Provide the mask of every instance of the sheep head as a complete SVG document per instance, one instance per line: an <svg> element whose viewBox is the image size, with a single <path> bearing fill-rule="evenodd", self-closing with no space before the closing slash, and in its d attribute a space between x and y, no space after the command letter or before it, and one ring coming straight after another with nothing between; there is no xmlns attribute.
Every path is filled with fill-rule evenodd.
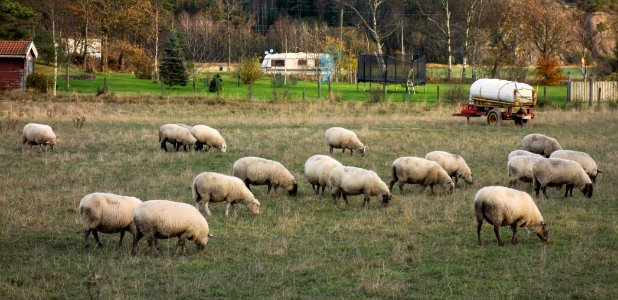
<svg viewBox="0 0 618 300"><path fill-rule="evenodd" d="M294 180L292 187L288 192L290 196L296 196L297 194L298 189L298 185Z"/></svg>
<svg viewBox="0 0 618 300"><path fill-rule="evenodd" d="M588 198L590 198L592 197L593 189L593 184L591 183L587 183L583 189L581 189L581 190L584 195Z"/></svg>

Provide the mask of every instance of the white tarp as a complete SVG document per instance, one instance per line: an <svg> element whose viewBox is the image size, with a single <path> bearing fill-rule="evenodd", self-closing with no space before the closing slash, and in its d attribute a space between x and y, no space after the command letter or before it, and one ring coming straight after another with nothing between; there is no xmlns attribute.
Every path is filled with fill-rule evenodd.
<svg viewBox="0 0 618 300"><path fill-rule="evenodd" d="M470 98L481 98L490 100L494 100L506 102L515 102L515 99L521 103L533 103L534 99L534 89L528 84L498 79L479 79L472 84L470 88Z"/></svg>

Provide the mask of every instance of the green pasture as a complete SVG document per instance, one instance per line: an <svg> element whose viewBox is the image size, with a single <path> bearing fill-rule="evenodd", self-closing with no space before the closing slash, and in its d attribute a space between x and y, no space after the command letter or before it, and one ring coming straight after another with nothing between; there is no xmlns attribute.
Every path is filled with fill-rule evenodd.
<svg viewBox="0 0 618 300"><path fill-rule="evenodd" d="M0 116L0 254L0 299L614 299L618 298L618 209L617 148L618 115L608 107L559 109L541 107L535 118L522 128L508 122L500 126L487 126L483 119L474 119L468 126L463 118L451 117L452 107L379 103L310 101L299 102L234 101L156 104L121 104L102 101L76 102L14 100L11 128L5 113ZM190 188L193 177L206 170L230 175L233 162L244 156L258 156L277 160L287 167L299 182L299 195L290 198L282 189L268 195L266 186L251 186L261 203L262 214L252 217L243 205L236 205L237 213L225 218L223 203L211 203L208 221L213 236L202 253L189 241L186 253L174 256L175 237L157 242L161 257L152 256L145 239L140 240L138 255L130 256L132 235L126 234L123 246L117 246L118 234L100 234L104 247L84 249L78 205L82 196L94 192L109 192L148 199L166 199L194 204ZM585 151L595 159L603 173L598 177L591 200L575 189L571 198L563 198L564 190L548 189L549 198L533 197L550 230L547 244L525 229L518 232L519 244L510 245L511 232L504 226L500 231L507 245L498 247L492 228L486 222L482 229L483 246L478 246L472 201L477 190L488 185L507 185L506 159L509 152L520 148L521 138L530 133L543 133L556 138L564 148ZM362 207L362 196L349 196L349 205L334 203L331 194L315 195L302 172L305 160L313 154L329 154L324 141L324 131L331 126L343 126L355 131L368 148L364 157L336 151L331 155L344 164L374 170L388 185L392 160L402 156L424 156L428 151L443 150L462 155L474 173L474 185L461 182L450 196L438 185L433 193L416 185L406 185L402 194L396 186L392 202L385 208L373 197L368 207ZM207 124L218 129L226 140L228 152L163 152L157 140L157 129L163 123ZM51 124L59 138L55 149L49 151L22 145L20 130L28 122ZM87 121L78 129L70 119L83 115ZM517 188L532 194L529 184L519 182Z"/></svg>
<svg viewBox="0 0 618 300"><path fill-rule="evenodd" d="M168 97L181 96L194 96L200 98L221 98L243 100L279 100L294 101L305 100L309 101L329 99L329 88L327 83L318 84L315 80L309 81L297 79L293 77L274 79L270 77L265 77L259 80L251 86L239 84L234 72L223 72L221 73L197 74L195 78L191 78L186 86L175 86L171 88L148 80L137 79L134 75L125 73L97 73L95 80L85 80L71 79L67 85L64 74L59 75L58 86L58 92L68 94L95 94L98 89L103 89L106 80L109 92L119 95L144 95ZM405 93L405 87L399 84L389 84L384 98L387 102L425 103L432 104L439 102L465 102L469 91L469 84L443 83L430 83L417 86L409 93ZM373 101L382 94L383 88L381 84L369 83L352 84L345 82L332 82L330 88L334 101ZM566 104L566 86L535 86L539 97L539 101L545 104L561 106ZM223 89L220 95L208 91L209 79L216 74L221 74L223 81ZM39 71L49 74L50 68L42 65ZM73 76L79 75L81 71L73 70ZM439 67L431 70L441 70Z"/></svg>

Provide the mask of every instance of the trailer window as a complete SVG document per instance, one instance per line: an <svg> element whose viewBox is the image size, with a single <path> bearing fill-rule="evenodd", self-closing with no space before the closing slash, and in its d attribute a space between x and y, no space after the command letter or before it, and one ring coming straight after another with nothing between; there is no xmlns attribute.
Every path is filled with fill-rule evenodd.
<svg viewBox="0 0 618 300"><path fill-rule="evenodd" d="M307 66L307 60L305 59L299 59L297 64L299 65L297 66Z"/></svg>
<svg viewBox="0 0 618 300"><path fill-rule="evenodd" d="M271 65L273 67L284 67L285 65L285 60L272 60Z"/></svg>

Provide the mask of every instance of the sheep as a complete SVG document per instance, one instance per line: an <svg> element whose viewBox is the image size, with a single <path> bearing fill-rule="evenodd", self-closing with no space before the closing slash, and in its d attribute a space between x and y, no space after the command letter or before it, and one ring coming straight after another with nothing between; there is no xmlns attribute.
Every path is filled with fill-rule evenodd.
<svg viewBox="0 0 618 300"><path fill-rule="evenodd" d="M542 155L534 153L524 150L514 150L509 153L507 161L516 156L528 156L545 157Z"/></svg>
<svg viewBox="0 0 618 300"><path fill-rule="evenodd" d="M328 146L331 156L333 152L333 148L341 149L344 154L346 149L350 149L350 155L352 155L354 150L358 150L361 156L365 156L364 155L366 151L366 146L362 143L360 141L357 136L354 132L341 127L333 127L326 130L325 135L325 139Z"/></svg>
<svg viewBox="0 0 618 300"><path fill-rule="evenodd" d="M552 152L563 149L555 138L550 137L540 134L530 134L523 137L522 143L523 149L534 153L543 155L548 158Z"/></svg>
<svg viewBox="0 0 618 300"><path fill-rule="evenodd" d="M260 214L260 203L246 186L243 181L236 177L226 175L212 172L204 172L197 175L194 179L192 185L192 192L195 202L195 207L199 210L200 201L204 203L205 210L207 215L211 215L208 205L209 202L226 202L226 208L225 215L228 216L230 206L239 202L243 204L255 215Z"/></svg>
<svg viewBox="0 0 618 300"><path fill-rule="evenodd" d="M591 180L579 163L574 161L557 158L549 158L533 163L534 186L537 197L541 188L546 199L549 199L546 190L546 186L559 186L566 185L565 198L572 194L573 188L576 187L581 190L584 195L588 198L591 198L593 191L593 185Z"/></svg>
<svg viewBox="0 0 618 300"><path fill-rule="evenodd" d="M341 163L334 159L329 156L323 155L313 155L305 162L304 169L305 174L309 182L312 186L316 193L316 195L319 194L320 188L322 186L322 195L325 189L328 185L329 176L332 170L337 167L342 165Z"/></svg>
<svg viewBox="0 0 618 300"><path fill-rule="evenodd" d="M161 144L161 148L167 151L166 142L168 142L174 145L175 150L178 151L180 146L193 146L197 142L196 138L192 135L190 130L182 126L175 124L165 124L159 127L159 143Z"/></svg>
<svg viewBox="0 0 618 300"><path fill-rule="evenodd" d="M547 159L544 157L539 155L537 156L529 156L526 155L522 156L515 156L509 159L507 164L507 168L509 177L509 187L514 188L519 180L523 182L528 182L532 183L534 181L533 166L536 161Z"/></svg>
<svg viewBox="0 0 618 300"><path fill-rule="evenodd" d="M250 190L250 184L257 185L268 185L268 193L270 193L280 187L281 187L288 191L290 196L296 196L298 190L298 186L295 177L280 163L275 161L257 157L244 157L233 163L233 175L241 179Z"/></svg>
<svg viewBox="0 0 618 300"><path fill-rule="evenodd" d="M136 207L142 203L140 199L133 197L124 196L108 193L92 193L83 197L80 201L79 208L80 218L84 228L84 244L85 248L89 248L88 239L91 232L99 247L103 246L97 232L108 233L116 233L120 232L120 239L118 243L121 246L125 232L128 231L135 237L137 231L133 219Z"/></svg>
<svg viewBox="0 0 618 300"><path fill-rule="evenodd" d="M141 238L145 236L154 255L158 256L159 254L156 248L156 240L178 237L178 241L176 245L174 253L184 252L186 240L195 241L198 251L203 250L210 236L209 226L206 220L197 209L190 204L165 200L149 200L139 205L135 211L134 222L137 229L137 233L134 237L131 255L137 255L138 243Z"/></svg>
<svg viewBox="0 0 618 300"><path fill-rule="evenodd" d="M178 123L174 124L189 130L190 132L192 128L192 127L186 124L180 123ZM177 142L175 144L174 142L174 147L178 147L183 146L184 150L187 151L187 145L182 145L181 143Z"/></svg>
<svg viewBox="0 0 618 300"><path fill-rule="evenodd" d="M195 144L195 150L201 150L205 144L207 152L211 147L218 148L221 152L225 153L227 148L226 142L221 135L218 130L205 125L195 125L190 129L192 134L197 140Z"/></svg>
<svg viewBox="0 0 618 300"><path fill-rule="evenodd" d="M49 145L52 151L56 143L57 139L55 134L53 130L50 126L41 124L31 123L27 123L24 127L22 131L22 144L28 143L32 148L32 145L39 145L46 150Z"/></svg>
<svg viewBox="0 0 618 300"><path fill-rule="evenodd" d="M370 197L375 196L382 199L383 206L386 207L392 197L391 193L386 185L375 172L359 168L347 166L338 166L332 170L329 176L329 184L334 203L337 204L337 199L341 194L347 206L348 204L347 195L357 195L364 194L364 198L363 207L370 202Z"/></svg>
<svg viewBox="0 0 618 300"><path fill-rule="evenodd" d="M560 150L553 152L550 156L550 158L559 158L571 160L578 162L589 176L593 184L596 183L596 178L599 173L603 173L599 170L595 161L591 158L589 154L583 152L571 150Z"/></svg>
<svg viewBox="0 0 618 300"><path fill-rule="evenodd" d="M456 186L459 178L463 178L465 182L469 184L473 184L473 175L470 169L466 163L462 156L453 154L443 151L433 151L426 154L425 159L434 161L438 163L451 177L454 181Z"/></svg>
<svg viewBox="0 0 618 300"><path fill-rule="evenodd" d="M518 243L516 235L519 228L526 227L537 235L543 242L547 242L548 237L548 233L545 222L541 214L530 195L524 192L509 188L500 186L489 186L480 189L475 195L474 206L477 224L477 231L478 245L482 246L480 233L483 222L485 220L494 226L494 230L499 246L503 246L504 244L500 237L499 228L502 226L510 226L513 232L511 243L514 245Z"/></svg>
<svg viewBox="0 0 618 300"><path fill-rule="evenodd" d="M417 157L401 157L393 161L391 169L392 179L388 188L391 190L396 182L399 182L399 187L402 194L403 194L403 188L406 183L413 184L421 184L423 187L423 192L429 185L433 194L433 185L438 184L441 186L450 194L454 188L454 184L452 178L448 174L437 162Z"/></svg>

